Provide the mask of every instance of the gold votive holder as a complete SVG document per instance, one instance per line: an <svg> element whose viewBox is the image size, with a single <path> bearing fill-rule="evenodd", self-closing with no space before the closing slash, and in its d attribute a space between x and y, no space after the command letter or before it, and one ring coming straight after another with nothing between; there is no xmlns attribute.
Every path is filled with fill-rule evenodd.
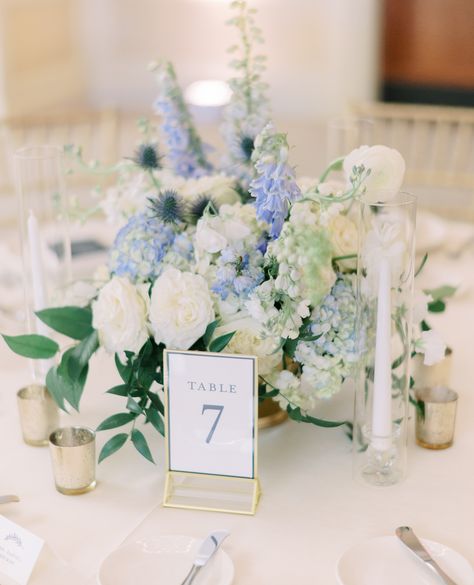
<svg viewBox="0 0 474 585"><path fill-rule="evenodd" d="M31 384L20 389L17 393L17 400L19 412L21 429L24 442L33 446L44 446L48 444L49 436L53 430L59 426L59 411L57 406L47 389L46 386L38 384Z"/></svg>
<svg viewBox="0 0 474 585"><path fill-rule="evenodd" d="M416 414L416 441L418 445L425 448L438 450L447 448L451 446L453 442L454 435L458 394L452 390L444 386L435 386L437 387L419 389L415 391L415 396L417 401Z"/></svg>
<svg viewBox="0 0 474 585"><path fill-rule="evenodd" d="M90 491L96 487L95 470L95 432L86 427L66 427L57 429L50 434L49 441L53 472L56 488L61 493L67 495L79 495Z"/></svg>

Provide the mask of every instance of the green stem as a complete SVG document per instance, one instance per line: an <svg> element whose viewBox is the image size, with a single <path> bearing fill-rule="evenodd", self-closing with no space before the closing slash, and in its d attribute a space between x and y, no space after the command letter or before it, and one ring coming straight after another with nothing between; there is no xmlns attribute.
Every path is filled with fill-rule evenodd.
<svg viewBox="0 0 474 585"><path fill-rule="evenodd" d="M343 165L344 157L341 157L336 159L330 163L330 164L323 173L320 177L319 180L320 183L324 182L325 180L332 171L337 170L341 170Z"/></svg>

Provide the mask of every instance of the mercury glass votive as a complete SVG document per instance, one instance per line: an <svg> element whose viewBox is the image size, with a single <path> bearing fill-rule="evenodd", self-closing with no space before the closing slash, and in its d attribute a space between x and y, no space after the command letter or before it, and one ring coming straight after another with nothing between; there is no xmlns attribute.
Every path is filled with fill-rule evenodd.
<svg viewBox="0 0 474 585"><path fill-rule="evenodd" d="M415 395L417 401L416 414L416 440L417 444L425 448L437 450L448 448L452 445L453 441L457 406L458 394L446 387L441 386L431 388L427 388L416 390Z"/></svg>
<svg viewBox="0 0 474 585"><path fill-rule="evenodd" d="M32 384L20 389L17 394L17 400L23 439L28 445L37 446L44 446L48 444L48 440L51 432L59 426L59 412L58 408L47 389L46 386L38 384Z"/></svg>
<svg viewBox="0 0 474 585"><path fill-rule="evenodd" d="M77 495L85 493L94 489L96 485L95 472L95 432L85 427L66 427L57 429L51 433L49 440L53 471L56 487L59 492L66 495Z"/></svg>

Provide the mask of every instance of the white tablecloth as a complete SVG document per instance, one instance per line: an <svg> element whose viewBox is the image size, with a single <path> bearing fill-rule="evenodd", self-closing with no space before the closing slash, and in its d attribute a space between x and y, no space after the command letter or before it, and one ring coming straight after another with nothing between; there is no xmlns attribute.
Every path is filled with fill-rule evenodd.
<svg viewBox="0 0 474 585"><path fill-rule="evenodd" d="M392 533L398 525L411 525L424 537L444 543L456 549L474 563L474 348L474 295L467 291L449 303L448 311L431 321L440 328L454 351L452 385L460 394L456 439L453 448L439 452L420 449L410 437L408 478L402 483L390 488L370 488L353 482L351 468L351 446L342 429L326 430L291 422L261 433L259 460L263 495L255 517L161 508L164 450L162 438L153 435L151 447L159 463L155 467L138 455L130 444L98 467L98 485L95 491L78 497L60 495L54 488L48 449L25 446L21 440L15 398L16 390L30 379L25 361L10 354L4 345L0 349L0 442L1 448L0 493L17 493L22 503L1 506L0 513L45 539L48 547L30 585L91 585L102 560L145 520L142 527L152 535L181 534L201 537L213 528L228 527L232 533L224 546L235 563L235 585L268 583L285 585L289 583L334 585L336 560L350 546L368 538ZM103 357L94 360L81 411L66 421L95 426L109 414L123 410L123 399L103 393L118 380L110 362ZM322 415L350 417L353 404L347 389L323 409ZM444 270L452 269L453 261L439 254L425 275L425 281L443 282ZM456 262L460 274L473 272L474 257L467 254ZM98 449L109 436L111 432L98 434Z"/></svg>

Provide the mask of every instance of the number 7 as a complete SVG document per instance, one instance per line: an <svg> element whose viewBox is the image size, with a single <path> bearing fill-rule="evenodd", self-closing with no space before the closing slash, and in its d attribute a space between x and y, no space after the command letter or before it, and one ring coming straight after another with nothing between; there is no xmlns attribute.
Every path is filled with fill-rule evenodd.
<svg viewBox="0 0 474 585"><path fill-rule="evenodd" d="M206 439L206 443L210 443L211 440L216 429L218 423L222 414L224 407L223 405L219 405L203 404L201 415L207 410L214 410L219 411L214 422L208 435Z"/></svg>

